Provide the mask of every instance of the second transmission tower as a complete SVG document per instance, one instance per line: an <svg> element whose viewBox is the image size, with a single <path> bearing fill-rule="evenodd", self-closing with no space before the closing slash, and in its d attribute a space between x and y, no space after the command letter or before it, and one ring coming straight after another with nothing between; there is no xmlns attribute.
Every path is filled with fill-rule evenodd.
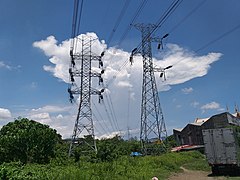
<svg viewBox="0 0 240 180"><path fill-rule="evenodd" d="M144 154L156 154L160 153L161 149L158 145L162 145L163 140L167 137L167 133L163 114L160 103L154 72L158 72L163 73L166 68L162 69L163 68L154 68L153 64L152 55L151 42L158 42L160 46L162 43L162 39L166 37L160 38L151 36L152 30L156 28L156 25L152 24L138 24L134 25L137 29L141 31L142 35L142 42L140 46L132 51L130 58L130 62L132 63L133 55L137 54L141 54L143 58L143 73L142 92L141 115L140 139L142 145L142 149Z"/></svg>

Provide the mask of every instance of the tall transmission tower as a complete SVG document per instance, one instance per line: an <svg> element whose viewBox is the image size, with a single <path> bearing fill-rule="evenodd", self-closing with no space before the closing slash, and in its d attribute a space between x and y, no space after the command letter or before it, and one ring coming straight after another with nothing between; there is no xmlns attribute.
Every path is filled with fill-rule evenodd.
<svg viewBox="0 0 240 180"><path fill-rule="evenodd" d="M167 133L162 110L160 104L156 82L154 72L160 72L162 77L164 73L165 75L165 70L171 68L171 66L164 68L155 68L153 65L151 43L154 42L159 42L159 48L162 43L162 39L168 36L168 34L161 38L157 37L153 37L151 36L153 29L156 29L156 25L152 24L135 24L135 28L142 32L142 40L140 48L135 48L132 52L130 58L130 62L133 63L133 56L140 53L143 58L143 72L142 93L141 116L140 138L142 149L144 154L158 154L161 150L159 144L162 144L162 141L167 137Z"/></svg>
<svg viewBox="0 0 240 180"><path fill-rule="evenodd" d="M92 77L99 77L99 86L103 82L102 75L104 72L103 68L102 56L105 54L103 53L99 56L92 54L92 44L95 39L88 36L82 35L77 37L74 41L79 46L80 52L75 49L70 50L71 61L69 71L69 75L71 83L68 90L70 97L70 102L78 101L79 104L77 116L75 123L71 142L69 150L69 157L73 153L73 149L78 145L83 145L84 149L84 152L88 152L93 151L97 152L97 148L95 138L93 122L92 116L91 101L91 95L99 95L99 103L103 98L102 94L104 89L99 90L92 88ZM94 72L92 69L92 65L93 61L97 61L99 65L100 72ZM74 95L77 95L75 100ZM82 137L85 136L85 138Z"/></svg>

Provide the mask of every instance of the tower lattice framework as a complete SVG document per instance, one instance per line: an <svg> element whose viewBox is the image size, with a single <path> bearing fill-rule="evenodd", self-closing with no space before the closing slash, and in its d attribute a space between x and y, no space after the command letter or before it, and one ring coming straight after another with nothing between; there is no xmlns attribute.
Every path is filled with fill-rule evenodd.
<svg viewBox="0 0 240 180"><path fill-rule="evenodd" d="M140 140L142 145L142 149L144 154L157 154L161 150L158 145L161 144L163 140L167 137L167 133L162 110L160 105L160 101L156 83L154 72L163 72L163 69L159 68L154 68L153 64L152 55L151 42L157 42L161 43L161 38L151 36L152 30L157 26L153 24L136 24L134 27L141 31L142 35L141 52L135 52L141 54L143 58L143 74L142 91L141 114Z"/></svg>
<svg viewBox="0 0 240 180"><path fill-rule="evenodd" d="M97 148L95 138L94 128L92 115L91 100L91 95L99 95L99 102L102 98L103 89L99 90L92 88L92 77L99 77L99 86L103 81L101 77L104 71L98 72L92 72L92 63L96 60L99 64L99 68L102 68L103 65L102 60L102 55L100 56L94 55L92 52L92 44L94 40L92 37L85 36L81 36L81 38L76 38L76 42L81 48L80 52L74 51L72 48L70 51L71 60L71 64L69 70L69 75L71 84L68 90L70 97L70 102L78 101L78 111L75 123L71 142L69 150L69 155L73 154L73 149L77 146L82 146L85 153L89 153L91 151L97 152Z"/></svg>

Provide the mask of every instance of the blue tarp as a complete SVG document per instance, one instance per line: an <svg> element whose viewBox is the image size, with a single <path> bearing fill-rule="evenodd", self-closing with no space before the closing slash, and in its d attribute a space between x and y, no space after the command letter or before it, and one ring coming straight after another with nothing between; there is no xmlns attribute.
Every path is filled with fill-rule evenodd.
<svg viewBox="0 0 240 180"><path fill-rule="evenodd" d="M138 156L142 156L142 154L138 152L131 152L130 156L134 156L132 157Z"/></svg>

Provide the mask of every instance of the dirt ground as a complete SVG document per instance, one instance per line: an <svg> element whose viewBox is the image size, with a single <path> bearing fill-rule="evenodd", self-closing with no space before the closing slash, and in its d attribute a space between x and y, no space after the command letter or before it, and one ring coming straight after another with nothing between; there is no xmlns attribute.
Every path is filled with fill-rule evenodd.
<svg viewBox="0 0 240 180"><path fill-rule="evenodd" d="M188 170L182 167L180 167L184 170L182 171L184 172L176 174L171 176L168 180L225 180L228 178L224 177L209 177L208 175L212 173L210 172L198 171L194 171Z"/></svg>

